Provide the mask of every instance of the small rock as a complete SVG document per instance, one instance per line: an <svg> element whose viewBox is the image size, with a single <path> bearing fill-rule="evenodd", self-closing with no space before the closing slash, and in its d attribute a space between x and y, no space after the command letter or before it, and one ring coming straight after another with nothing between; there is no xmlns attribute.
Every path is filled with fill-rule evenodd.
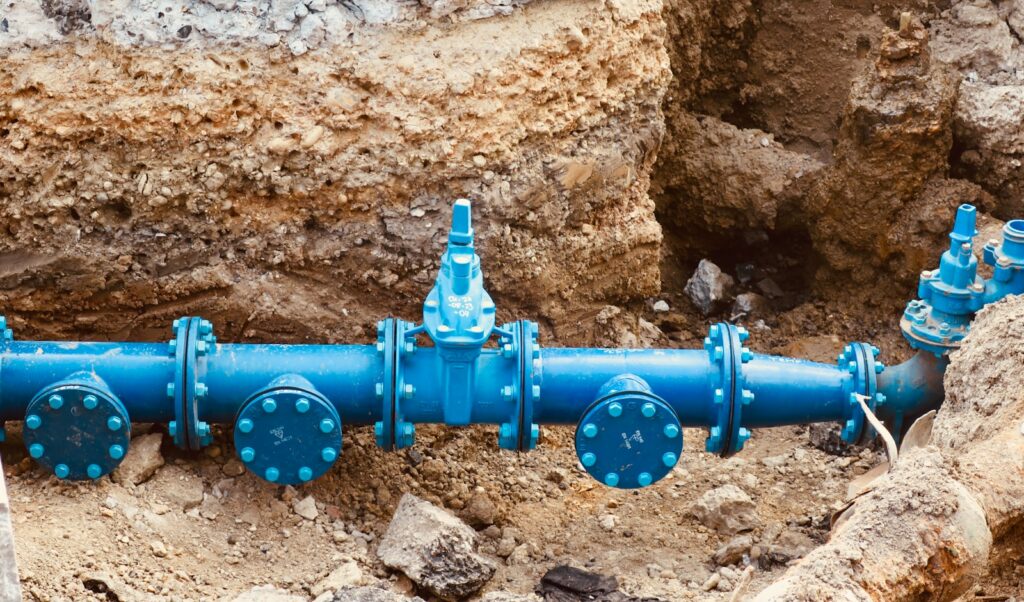
<svg viewBox="0 0 1024 602"><path fill-rule="evenodd" d="M463 517L469 524L475 528L484 528L494 524L497 513L497 508L486 492L480 492L473 495L468 502L463 512Z"/></svg>
<svg viewBox="0 0 1024 602"><path fill-rule="evenodd" d="M599 524L603 530L608 531L612 531L618 523L618 519L615 515L609 514L604 514L599 519Z"/></svg>
<svg viewBox="0 0 1024 602"><path fill-rule="evenodd" d="M480 599L480 602L541 602L540 598L533 594L516 594L508 592L489 592Z"/></svg>
<svg viewBox="0 0 1024 602"><path fill-rule="evenodd" d="M371 586L363 586L365 587L343 588L336 592L331 600L333 602L425 602L422 598L415 596L411 598L379 587Z"/></svg>
<svg viewBox="0 0 1024 602"><path fill-rule="evenodd" d="M164 465L164 459L160 452L163 437L163 433L153 433L133 438L124 459L113 473L112 478L116 483L137 485L143 483L154 475L158 469Z"/></svg>
<svg viewBox="0 0 1024 602"><path fill-rule="evenodd" d="M703 314L707 315L713 312L718 304L726 300L733 285L733 279L726 274L714 263L706 259L702 259L699 263L697 268L686 284L685 291L695 305Z"/></svg>
<svg viewBox="0 0 1024 602"><path fill-rule="evenodd" d="M603 575L564 565L560 565L549 570L542 578L537 593L546 599L559 600L583 600L606 599L602 594L611 594L618 591L618 581L615 577Z"/></svg>
<svg viewBox="0 0 1024 602"><path fill-rule="evenodd" d="M738 563L749 553L753 544L753 538L749 535L741 535L731 539L717 550L714 556L715 562L719 565L729 565Z"/></svg>
<svg viewBox="0 0 1024 602"><path fill-rule="evenodd" d="M293 500L293 509L296 514L307 520L315 520L319 514L316 505L316 499L311 495L299 500Z"/></svg>
<svg viewBox="0 0 1024 602"><path fill-rule="evenodd" d="M850 451L851 447L844 442L841 437L841 428L835 423L813 423L808 426L808 439L810 444L816 448L821 450L830 455L844 455Z"/></svg>
<svg viewBox="0 0 1024 602"><path fill-rule="evenodd" d="M449 513L411 494L405 494L401 499L390 524L377 549L377 555L386 566L401 571L418 584L440 597L448 599L466 597L480 589L493 575L496 569L492 562L476 553L477 532Z"/></svg>
<svg viewBox="0 0 1024 602"><path fill-rule="evenodd" d="M241 476L245 471L246 469L243 463L233 457L222 466L222 472L228 476L233 477Z"/></svg>
<svg viewBox="0 0 1024 602"><path fill-rule="evenodd" d="M758 282L757 285L758 289L769 298L777 298L782 297L785 293L777 283L772 278L765 278Z"/></svg>
<svg viewBox="0 0 1024 602"><path fill-rule="evenodd" d="M701 587L702 590L707 591L717 588L721 581L721 575L718 573L713 573L703 584Z"/></svg>
<svg viewBox="0 0 1024 602"><path fill-rule="evenodd" d="M167 550L165 544L157 540L150 543L150 547L155 557L161 558L165 558L167 555Z"/></svg>
<svg viewBox="0 0 1024 602"><path fill-rule="evenodd" d="M670 308L669 304L664 300L657 300L653 305L653 311L661 313L662 312L669 312Z"/></svg>
<svg viewBox="0 0 1024 602"><path fill-rule="evenodd" d="M751 318L769 313L770 307L768 300L756 293L747 292L737 295L732 307L731 314L731 319L737 319L741 317Z"/></svg>
<svg viewBox="0 0 1024 602"><path fill-rule="evenodd" d="M325 578L315 584L310 591L313 596L318 597L327 592L336 592L343 589L361 586L365 584L366 578L358 564L353 561L347 561L342 563L337 567Z"/></svg>
<svg viewBox="0 0 1024 602"><path fill-rule="evenodd" d="M231 602L308 602L305 597L295 595L285 590L279 589L271 585L262 585L254 588L234 598Z"/></svg>
<svg viewBox="0 0 1024 602"><path fill-rule="evenodd" d="M753 500L737 486L728 484L706 492L691 506L691 512L705 525L721 533L729 535L753 529L758 523Z"/></svg>

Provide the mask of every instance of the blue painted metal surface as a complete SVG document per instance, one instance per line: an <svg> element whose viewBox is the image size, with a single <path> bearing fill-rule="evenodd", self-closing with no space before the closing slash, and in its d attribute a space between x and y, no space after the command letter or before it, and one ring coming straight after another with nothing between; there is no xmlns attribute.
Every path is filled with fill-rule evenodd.
<svg viewBox="0 0 1024 602"><path fill-rule="evenodd" d="M485 289L467 201L455 204L452 228L436 282L424 304L422 325L390 317L379 322L376 345L279 345L218 343L211 323L195 316L176 319L169 343L18 342L0 317L0 420L22 420L29 453L63 479L95 479L113 470L129 448L129 421L164 423L177 446L195 451L210 443L212 424L233 424L235 448L243 462L260 477L276 483L302 483L322 475L341 454L342 425L373 425L378 445L389 450L414 445L416 423L496 424L500 448L525 451L537 446L541 424L577 424L576 447L582 466L603 483L624 488L642 487L664 477L681 457L683 427L706 427L705 451L725 456L739 452L755 428L824 421L839 421L845 441L857 442L873 436L854 395L866 395L873 410L898 431L911 419L941 403L946 353L960 343L978 307L1024 289L1024 221L1008 222L1002 240L985 246L984 260L997 268L989 281L979 278L971 249L975 215L972 207L962 206L938 271L922 274L920 297L909 305L901 323L910 344L921 350L912 360L888 369L878 360L879 349L867 343L849 343L835 365L757 354L745 347L750 334L740 326L712 324L701 350L543 349L537 323L523 320L496 326L494 304Z"/></svg>
<svg viewBox="0 0 1024 602"><path fill-rule="evenodd" d="M631 489L648 486L666 476L677 463L682 451L683 439L680 421L671 406L652 392L650 386L642 379L630 373L614 377L601 387L597 398L580 419L575 436L576 451L581 464L590 475L608 486Z"/></svg>

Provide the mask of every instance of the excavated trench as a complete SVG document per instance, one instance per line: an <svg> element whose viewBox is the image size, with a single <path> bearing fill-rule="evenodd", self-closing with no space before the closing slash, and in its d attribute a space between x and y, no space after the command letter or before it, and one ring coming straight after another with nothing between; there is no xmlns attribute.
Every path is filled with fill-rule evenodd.
<svg viewBox="0 0 1024 602"><path fill-rule="evenodd" d="M697 347L711 322L733 319L751 326L754 350L832 362L845 341L868 340L883 348L887 364L909 358L897 321L922 269L936 267L956 206L973 202L984 214L981 239L1024 210L1019 167L1024 154L1024 62L1018 36L1024 29L1024 6L1019 2L823 2L672 0L446 2L130 1L102 4L69 0L0 6L0 303L19 339L164 340L179 314L213 319L222 342L370 342L375 320L390 314L413 320L436 272L452 197L469 196L476 206L478 248L500 320L537 319L547 346ZM538 451L519 455L497 450L494 429L423 427L412 450L387 455L375 447L370 429L346 431L343 458L326 477L297 489L271 486L240 470L226 428L202 454L185 454L168 443L163 425L139 425L160 460L146 473L71 485L43 474L24 453L18 425L11 425L3 449L26 599L229 599L265 583L309 600L344 566L342 585L375 585L402 595L426 590L381 564L375 551L402 494L409 491L462 517L480 533L480 551L496 560L497 574L483 587L496 600L525 600L547 570L563 563L617 576L628 595L666 600L742 600L786 579L808 553L831 555L829 520L845 503L848 483L886 458L881 448L841 448L828 429L797 427L760 431L744 452L726 461L700 451L701 431L687 431L684 458L668 480L636 493L603 488L578 469L570 429L546 428ZM968 599L1024 596L1018 522L1004 521L987 562L967 567ZM909 570L866 597L834 579L802 599L948 599L951 592ZM751 506L737 536L699 519L707 494L725 489ZM704 312L685 287L702 259L717 265L733 284ZM295 512L308 495L316 502L312 520ZM920 497L939 517L949 499ZM873 525L880 547L890 550L884 525ZM910 461L939 472L931 457Z"/></svg>

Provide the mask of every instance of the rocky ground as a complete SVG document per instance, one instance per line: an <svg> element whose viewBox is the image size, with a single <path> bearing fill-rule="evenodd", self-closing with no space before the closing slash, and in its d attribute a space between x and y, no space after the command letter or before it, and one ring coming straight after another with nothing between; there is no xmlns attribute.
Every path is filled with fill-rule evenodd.
<svg viewBox="0 0 1024 602"><path fill-rule="evenodd" d="M698 346L710 322L731 318L751 327L753 349L831 362L844 341L868 340L882 347L890 364L908 357L896 323L921 269L934 266L956 205L971 201L984 212L982 241L1006 219L1024 215L1024 49L1024 3L1020 0L925 1L599 0L32 0L0 4L0 305L20 338L162 340L174 317L186 313L212 318L222 341L369 342L374 320L389 313L413 320L433 277L452 198L471 197L487 284L504 318L539 319L543 345ZM591 481L576 465L570 429L548 428L537 451L521 455L498 451L491 430L425 427L405 454L383 454L366 431L347 431L343 458L327 476L298 490L269 485L241 471L224 431L204 454L186 456L169 445L162 425L138 425L131 456L114 478L75 486L43 475L25 456L15 424L3 451L26 598L42 600L403 600L476 591L458 579L470 574L490 601L519 600L537 590L548 600L573 600L573 583L611 600L737 600L765 589L787 566L827 539L831 514L845 502L847 484L883 459L878 450L837 448L827 429L796 427L759 432L743 453L724 461L698 451L702 433L687 431L688 449L671 477L642 492L613 491ZM1020 547L1004 536L970 599L1005 600L1024 595ZM457 551L458 566L417 566L395 541ZM556 568L564 564L618 579L616 583Z"/></svg>

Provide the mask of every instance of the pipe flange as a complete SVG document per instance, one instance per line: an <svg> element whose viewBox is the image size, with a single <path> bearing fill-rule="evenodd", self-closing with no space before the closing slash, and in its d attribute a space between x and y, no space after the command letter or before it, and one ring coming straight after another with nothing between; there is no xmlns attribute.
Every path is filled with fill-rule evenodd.
<svg viewBox="0 0 1024 602"><path fill-rule="evenodd" d="M23 438L30 456L61 479L74 480L97 479L113 471L121 462L129 448L131 431L130 419L124 405L102 380L90 373L80 372L41 390L28 404L24 423Z"/></svg>
<svg viewBox="0 0 1024 602"><path fill-rule="evenodd" d="M665 477L676 465L682 452L683 438L680 420L670 405L652 393L639 391L619 391L598 400L585 413L578 424L575 436L575 446L578 458L586 471L597 480L608 486L625 489L645 487Z"/></svg>
<svg viewBox="0 0 1024 602"><path fill-rule="evenodd" d="M175 337L169 342L169 351L175 358L174 380L167 387L168 396L174 401L175 420L168 425L168 430L175 444L182 449L199 450L213 442L209 424L199 420L198 403L207 397L208 392L205 380L207 362L205 357L216 350L216 338L213 333L212 323L199 317L183 317L174 321L172 327Z"/></svg>
<svg viewBox="0 0 1024 602"><path fill-rule="evenodd" d="M710 364L715 368L709 412L710 421L709 435L705 443L706 451L727 457L741 450L751 435L750 431L742 426L742 411L754 398L753 393L744 388L745 382L742 372L742 365L753 358L752 352L742 344L750 337L747 329L724 323L717 323L710 327L708 336L704 340L704 348L708 351Z"/></svg>
<svg viewBox="0 0 1024 602"><path fill-rule="evenodd" d="M416 395L416 388L414 383L405 382L405 358L415 353L416 347L414 334L410 336L409 331L416 329L414 324L398 319L395 323L395 348L394 377L395 381L394 394L393 428L394 436L394 449L401 449L413 446L415 442L415 425L405 420L402 408L404 402L413 400Z"/></svg>
<svg viewBox="0 0 1024 602"><path fill-rule="evenodd" d="M388 451L396 450L395 434L396 412L395 386L396 346L396 321L393 317L378 321L377 330L377 353L383 360L383 370L380 381L375 384L376 397L382 405L381 420L374 424L375 439L378 446Z"/></svg>
<svg viewBox="0 0 1024 602"><path fill-rule="evenodd" d="M540 427L533 420L536 404L540 401L541 389L541 371L540 348L538 340L539 326L534 322L523 320L514 323L502 325L501 331L511 333L511 337L503 336L499 343L501 353L508 361L515 362L514 379L510 384L501 387L501 396L503 401L512 403L512 411L507 422L500 423L498 442L500 448L518 451L529 451L535 448L539 439Z"/></svg>
<svg viewBox="0 0 1024 602"><path fill-rule="evenodd" d="M234 442L237 454L248 469L264 480L279 484L300 484L317 478L330 469L342 450L342 423L336 408L301 377L293 377L293 384L303 384L308 386L277 386L273 383L265 389L258 392L243 405L236 418L234 432Z"/></svg>
<svg viewBox="0 0 1024 602"><path fill-rule="evenodd" d="M855 342L846 345L837 358L839 368L849 372L853 377L847 391L847 398L844 410L841 434L842 440L848 444L862 444L875 436L875 431L867 422L864 412L856 398L857 394L868 397L867 404L872 412L876 412L877 406L885 401L885 397L877 392L877 376L884 371L885 365L876 359L881 351L871 344Z"/></svg>

